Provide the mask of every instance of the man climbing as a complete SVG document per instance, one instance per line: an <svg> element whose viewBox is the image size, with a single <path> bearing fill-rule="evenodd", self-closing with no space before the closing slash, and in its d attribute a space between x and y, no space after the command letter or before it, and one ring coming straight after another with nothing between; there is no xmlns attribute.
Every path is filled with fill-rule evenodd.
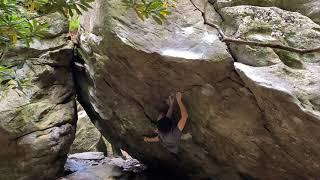
<svg viewBox="0 0 320 180"><path fill-rule="evenodd" d="M168 100L168 104L169 108L160 108L160 114L158 118L157 125L157 129L156 131L158 135L155 137L144 137L144 141L147 142L159 142L169 151L176 154L178 153L178 145L182 134L182 130L184 129L188 116L187 110L186 110L185 106L182 101L182 96L181 92L177 92L175 96L179 107L180 109L181 117L177 124L175 123L172 117L174 101L174 99L173 95L169 96ZM167 110L166 114L163 110L164 109L168 109Z"/></svg>

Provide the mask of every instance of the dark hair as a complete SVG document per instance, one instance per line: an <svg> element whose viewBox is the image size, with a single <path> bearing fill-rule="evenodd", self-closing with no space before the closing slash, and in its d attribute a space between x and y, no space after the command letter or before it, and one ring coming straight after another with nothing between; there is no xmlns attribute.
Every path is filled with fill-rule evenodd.
<svg viewBox="0 0 320 180"><path fill-rule="evenodd" d="M157 126L158 130L162 133L167 133L171 131L173 126L173 122L172 119L169 118L165 116L166 117L164 117L159 120L158 119Z"/></svg>
<svg viewBox="0 0 320 180"><path fill-rule="evenodd" d="M168 104L164 101L163 101L160 103L159 104L157 108L159 113L162 114L166 114L169 108Z"/></svg>

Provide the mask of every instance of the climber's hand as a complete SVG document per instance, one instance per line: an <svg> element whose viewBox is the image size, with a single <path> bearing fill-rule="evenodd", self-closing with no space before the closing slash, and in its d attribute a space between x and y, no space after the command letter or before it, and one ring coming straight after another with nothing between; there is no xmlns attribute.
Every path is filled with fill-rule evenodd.
<svg viewBox="0 0 320 180"><path fill-rule="evenodd" d="M173 106L174 102L174 95L170 95L169 98L169 106Z"/></svg>
<svg viewBox="0 0 320 180"><path fill-rule="evenodd" d="M182 93L181 92L177 92L176 94L176 98L178 102L181 102L182 98Z"/></svg>

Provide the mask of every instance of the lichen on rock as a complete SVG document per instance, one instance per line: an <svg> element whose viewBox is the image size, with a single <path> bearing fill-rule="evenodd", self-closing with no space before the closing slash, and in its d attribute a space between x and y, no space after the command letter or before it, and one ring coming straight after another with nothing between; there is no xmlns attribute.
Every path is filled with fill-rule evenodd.
<svg viewBox="0 0 320 180"><path fill-rule="evenodd" d="M8 86L5 91L0 91L0 142L2 146L0 153L0 179L9 180L54 179L63 173L63 168L69 148L74 138L76 118L76 109L73 78L70 68L72 63L73 49L73 44L67 41L65 32L68 29L65 17L55 15L57 21L50 23L55 23L56 30L52 31L45 40L37 40L32 43L29 49L25 48L22 44L18 44L15 48L9 50L2 59L1 63L12 66L15 69L17 78L32 81L21 89L14 86ZM6 84L1 84L2 89Z"/></svg>
<svg viewBox="0 0 320 180"><path fill-rule="evenodd" d="M320 8L319 10L320 1L318 0L293 0L295 1L289 0L217 0L216 2L216 6L220 9L224 7L238 6L241 5L261 6L264 7L277 7L285 10L298 12L310 18L315 22L319 24L320 22L319 16L320 14Z"/></svg>
<svg viewBox="0 0 320 180"><path fill-rule="evenodd" d="M278 8L272 7L242 6L236 6L232 7L226 7L221 9L220 12L224 20L224 25L226 34L235 38L246 40L265 42L299 48L306 48L318 47L320 44L320 32L319 30L320 26L308 18L298 13L294 12L285 11ZM252 47L245 45L231 44L230 47L232 53L237 60L248 65L257 66L267 66L280 63L281 62L293 68L303 68L303 62L311 62L315 63L319 61L320 52L304 54L299 54L288 51L274 50L270 48L256 47Z"/></svg>
<svg viewBox="0 0 320 180"><path fill-rule="evenodd" d="M220 41L216 29L203 24L202 11L204 7L202 2L185 0L177 2L176 8L162 27L149 20L142 22L130 10L125 13L118 1L97 1L93 5L94 10L85 14L82 19L83 30L79 52L84 68L77 71L77 84L82 105L108 139L151 167L158 165L164 165L179 172L188 172L189 177L195 178L208 177L215 177L219 179L256 178L290 179L313 178L318 176L318 162L316 148L318 134L316 130L319 126L318 122L317 89L319 80L318 71L319 53L314 53L297 56L287 51L282 52L269 48L252 47L234 44L227 45ZM221 25L229 36L256 41L279 43L295 47L311 47L319 45L319 25L303 15L273 7L238 6L230 7L215 7L220 11L209 14L215 16L221 14L222 21L212 17L211 21ZM152 122L157 116L157 103L167 97L170 93L181 90L190 115L185 133L190 133L192 138L181 143L178 163L164 148L157 144L147 144L141 141L143 132L153 127ZM252 66L239 65L233 66L235 60ZM209 3L208 11L216 11ZM304 76L297 78L301 73L312 77ZM314 133L314 138L307 139ZM293 82L297 86L290 86ZM310 130L310 134L303 132Z"/></svg>
<svg viewBox="0 0 320 180"><path fill-rule="evenodd" d="M161 167L161 171L171 171L192 179L211 178L224 180L231 179L317 179L320 175L319 133L320 123L320 84L319 53L298 54L283 50L221 42L217 29L204 24L204 16L212 23L220 24L227 36L232 38L279 44L299 48L311 48L320 45L320 27L317 20L317 7L312 7L319 1L311 0L307 2L295 1L286 5L275 0L264 1L220 0L206 6L204 1L178 0L171 14L162 26L149 19L141 21L132 10L128 10L117 0L97 0L92 4L93 9L82 15L79 48L74 52L73 45L66 40L64 20L55 19L47 38L40 40L35 40L29 49L20 44L14 49L10 50L1 63L10 64L16 69L17 75L31 80L34 85L25 87L23 92L13 88L0 92L0 141L4 146L0 151L0 179L54 179L62 172L65 160L75 133L76 116L75 90L79 101L95 126L117 149L123 149L135 158L139 159L151 169ZM181 140L178 155L173 155L159 144L148 144L143 141L143 133L155 127L154 122L158 116L157 105L175 91L181 91L189 113L188 123L183 132L189 137ZM102 136L96 131L95 137L95 142ZM290 12L296 10L302 13ZM303 4L301 8L296 4Z"/></svg>

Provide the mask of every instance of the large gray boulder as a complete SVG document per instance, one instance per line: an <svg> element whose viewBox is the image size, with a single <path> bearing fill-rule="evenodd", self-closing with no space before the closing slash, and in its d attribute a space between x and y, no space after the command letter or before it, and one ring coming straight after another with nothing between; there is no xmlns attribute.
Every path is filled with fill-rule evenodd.
<svg viewBox="0 0 320 180"><path fill-rule="evenodd" d="M189 1L179 1L177 7L179 11L175 11L166 24L161 27L152 21L143 22L137 18L134 12L128 12L121 6L119 1L96 1L93 11L83 16L83 26L87 31L81 35L81 49L79 53L85 62L85 70L80 70L76 76L80 91L79 96L80 101L90 116L97 121L96 125L102 130L104 135L110 139L112 144L117 144L131 155L151 165L163 163L169 167L178 166L196 176L205 175L216 175L225 171L234 176L233 170L228 164L220 165L220 161L229 158L236 160L238 156L228 156L235 151L239 152L238 148L231 139L230 135L240 127L245 128L242 133L235 134L231 137L246 144L248 126L248 122L252 122L253 126L257 126L256 120L261 116L253 96L247 89L243 87L233 68L233 61L227 50L226 45L219 41L216 30L204 25L201 15ZM173 156L158 144L148 144L143 142L142 134L153 127L151 121L156 119L157 115L156 107L169 93L180 89L184 92L188 107L191 112L190 127L187 131L192 132L193 140L181 144L181 164L174 163ZM219 122L227 122L219 127L215 125ZM238 127L228 127L237 122ZM242 146L251 149L248 144ZM248 106L241 106L241 104L248 104ZM208 143L208 139L215 141ZM237 103L240 108L235 108ZM244 112L254 112L249 114ZM234 96L238 98L230 98Z"/></svg>
<svg viewBox="0 0 320 180"><path fill-rule="evenodd" d="M293 69L281 64L265 67L251 67L237 62L235 66L241 77L256 98L259 106L263 110L264 118L264 126L271 135L271 139L260 140L265 142L257 146L263 150L264 156L268 156L270 162L263 162L262 166L265 167L263 174L272 179L317 179L319 176L319 139L320 135L319 132L320 106L319 102L320 98L319 94L320 86L320 69L319 64L309 64L302 70ZM284 161L284 163L272 163L272 161ZM278 175L285 171L286 176ZM268 147L263 145L269 144Z"/></svg>
<svg viewBox="0 0 320 180"><path fill-rule="evenodd" d="M252 61L269 62L262 65L245 63L251 65L235 64L226 45L219 40L216 30L203 24L203 16L189 0L178 1L175 9L164 25L160 26L151 20L141 21L132 11L128 11L116 0L103 1L98 0L93 5L94 9L82 17L83 32L81 36L79 55L83 60L83 65L76 73L80 101L91 118L96 120L96 124L105 136L132 155L150 166L160 164L180 172L185 172L196 180L202 177L215 177L219 179L312 179L320 176L320 161L318 151L320 121L318 101L319 97L318 54L309 54L298 59L301 66L290 66L271 49L264 48L265 57L254 56ZM185 133L191 133L192 138L181 142L178 162L171 154L158 144L147 144L142 141L142 134L153 127L152 123L157 117L156 105L171 92L181 90L190 115ZM241 19L251 15L241 16L242 11L249 10L270 13L279 13L276 17L280 22L290 19L296 22L288 26L295 31L294 41L303 44L317 45L318 26L309 19L299 14L295 14L276 8L244 7L240 6L221 10L223 17L236 17L231 21L222 21L213 7L208 6L210 21L222 24L228 34L232 35L241 25L245 29L250 23L245 24ZM262 18L256 20L258 29L264 24ZM242 46L243 54L251 47ZM300 78L295 78L299 73L306 74ZM236 46L229 46L232 54ZM196 1L201 10L202 1ZM278 89L278 84L288 84ZM304 26L299 32L297 26ZM287 56L292 54L284 51ZM266 68L252 66L267 66ZM272 76L278 76L268 81ZM264 42L269 39L260 39Z"/></svg>
<svg viewBox="0 0 320 180"><path fill-rule="evenodd" d="M1 65L5 64L10 65L16 70L16 76L24 81L31 81L31 84L26 83L22 90L19 90L17 84L13 81L6 82L2 80L0 95L0 143L2 147L0 149L0 180L30 180L35 179L44 180L54 179L63 173L63 168L69 148L74 138L76 118L76 109L73 78L71 70L71 66L73 54L73 47L72 43L68 42L65 33L68 28L66 19L58 14L53 14L56 20L49 22L49 32L47 38L40 41L36 40L32 43L30 48L26 49L22 44L6 53L1 62ZM61 21L56 21L59 16Z"/></svg>

